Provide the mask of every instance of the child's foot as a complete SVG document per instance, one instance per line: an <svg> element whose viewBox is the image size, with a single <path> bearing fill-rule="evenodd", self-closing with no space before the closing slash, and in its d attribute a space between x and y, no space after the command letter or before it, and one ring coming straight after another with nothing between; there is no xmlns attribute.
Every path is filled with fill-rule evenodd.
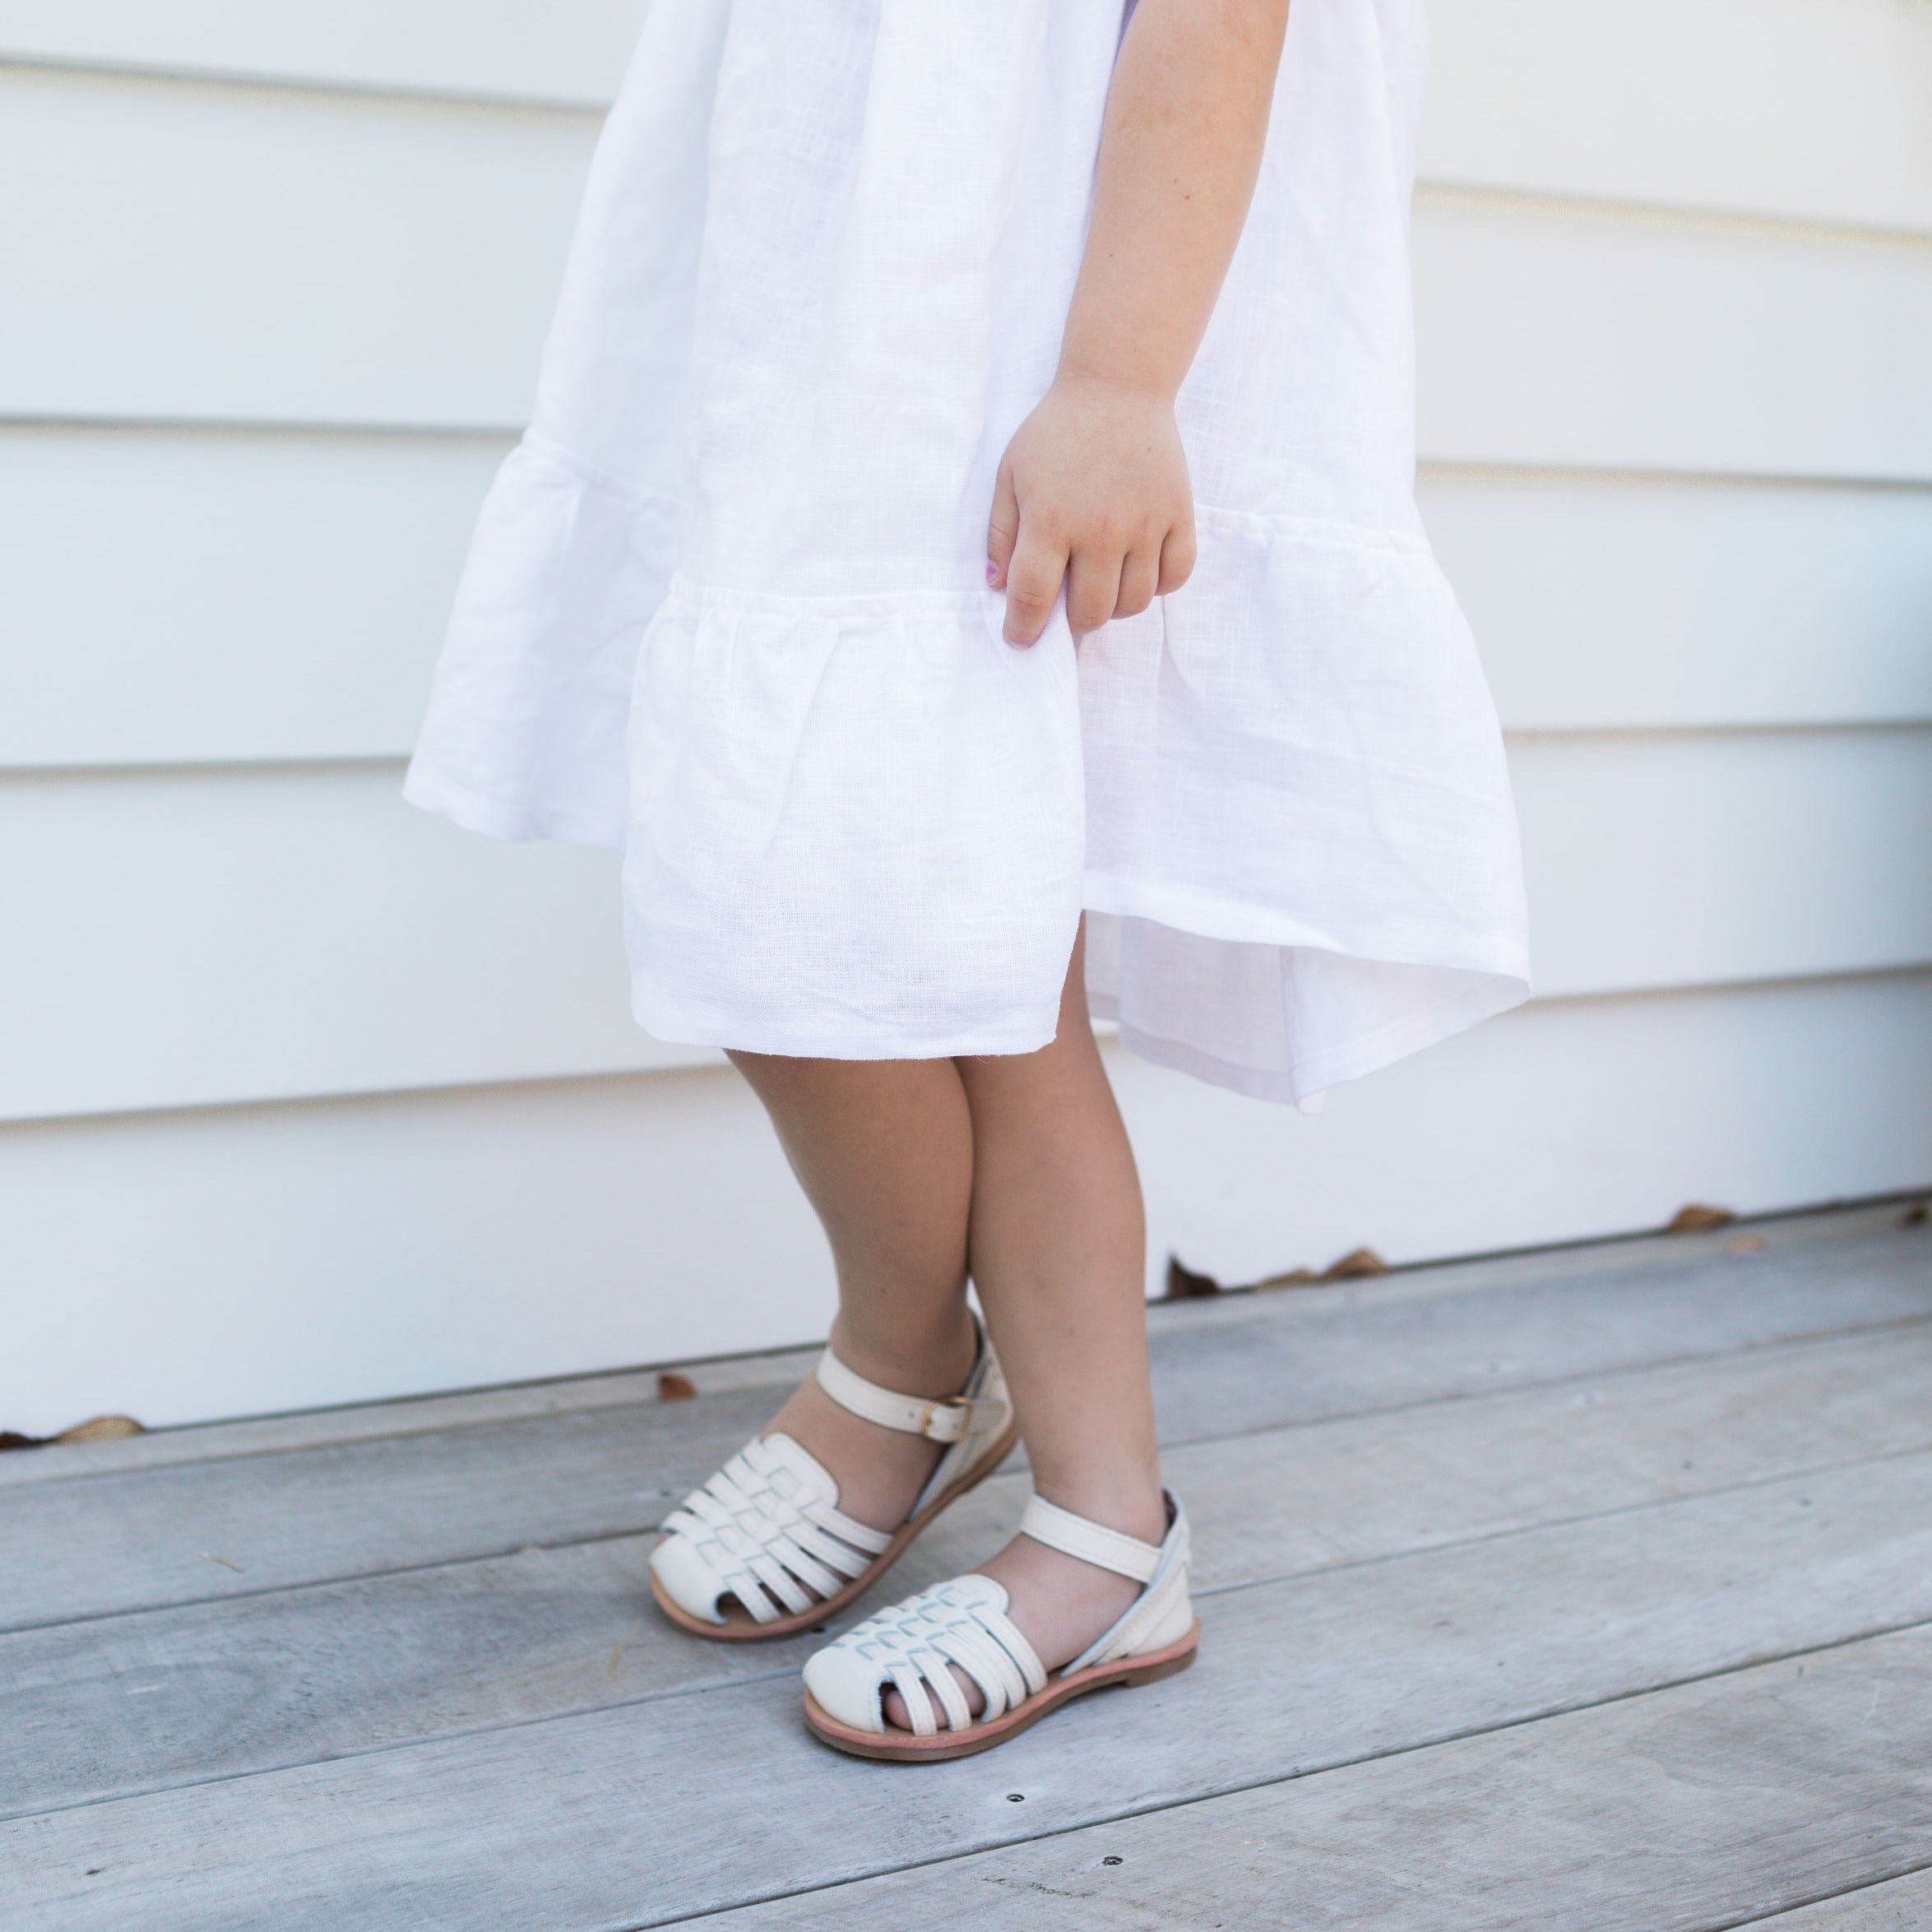
<svg viewBox="0 0 1932 1932"><path fill-rule="evenodd" d="M1006 1614L1034 1647L1040 1662L1050 1674L1080 1655L1116 1622L1142 1592L1138 1582L1043 1545L1022 1533L986 1563L975 1566L975 1573L990 1577L1005 1587L1010 1600ZM1127 1532L1157 1545L1165 1534L1165 1508L1157 1499L1144 1520ZM882 1705L887 1725L905 1730L913 1728L903 1700L897 1690L887 1690ZM985 1708L983 1690L971 1677L954 1666L952 1672L975 1718Z"/></svg>
<svg viewBox="0 0 1932 1932"><path fill-rule="evenodd" d="M667 1517L650 1560L652 1594L670 1619L694 1633L731 1638L786 1635L839 1610L865 1589L931 1516L993 1470L1012 1439L1012 1408L996 1364L974 1318L962 1308L957 1361L950 1338L936 1345L929 1360L889 1369L897 1387L871 1380L832 1349L764 1431Z"/></svg>

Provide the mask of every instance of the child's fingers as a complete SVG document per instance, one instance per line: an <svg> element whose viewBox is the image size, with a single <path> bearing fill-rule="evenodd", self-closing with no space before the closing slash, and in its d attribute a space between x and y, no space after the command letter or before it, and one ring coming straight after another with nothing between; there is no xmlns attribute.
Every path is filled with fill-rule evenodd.
<svg viewBox="0 0 1932 1932"><path fill-rule="evenodd" d="M1037 535L1033 524L1023 524L1016 541L1007 573L1003 637L1008 643L1027 647L1036 642L1045 628L1059 593L1068 563L1066 549Z"/></svg>
<svg viewBox="0 0 1932 1932"><path fill-rule="evenodd" d="M988 565L986 575L989 585L994 589L1004 587L1019 531L1021 520L1010 465L1003 460L999 466L986 540Z"/></svg>
<svg viewBox="0 0 1932 1932"><path fill-rule="evenodd" d="M1159 551L1151 546L1143 545L1130 552L1121 566L1119 594L1112 615L1117 618L1132 617L1147 610L1157 593L1161 565Z"/></svg>
<svg viewBox="0 0 1932 1932"><path fill-rule="evenodd" d="M1069 628L1077 638L1098 629L1113 616L1119 595L1122 558L1117 549L1086 545L1076 549L1068 571L1067 614Z"/></svg>
<svg viewBox="0 0 1932 1932"><path fill-rule="evenodd" d="M1197 543L1191 519L1170 529L1161 547L1156 594L1165 596L1179 589L1192 574L1197 558Z"/></svg>

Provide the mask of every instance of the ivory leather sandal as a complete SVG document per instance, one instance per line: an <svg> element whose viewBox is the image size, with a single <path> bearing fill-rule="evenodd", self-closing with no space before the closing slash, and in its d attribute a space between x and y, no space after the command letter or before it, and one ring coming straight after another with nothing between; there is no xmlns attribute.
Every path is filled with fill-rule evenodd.
<svg viewBox="0 0 1932 1932"><path fill-rule="evenodd" d="M814 1369L820 1388L842 1407L875 1424L948 1446L906 1518L895 1532L877 1531L840 1512L836 1480L801 1444L781 1431L755 1439L665 1520L665 1536L649 1557L651 1592L666 1617L691 1634L720 1640L756 1641L785 1638L838 1613L881 1576L934 1517L997 1469L1016 1439L1017 1425L997 1359L975 1315L978 1355L961 1393L934 1400L894 1392L858 1376L827 1348Z"/></svg>
<svg viewBox="0 0 1932 1932"><path fill-rule="evenodd" d="M1109 1630L1081 1655L1050 1677L1026 1638L1008 1617L1008 1594L997 1580L974 1573L943 1582L864 1621L810 1658L804 1668L806 1724L822 1741L851 1754L895 1762L943 1760L972 1754L1003 1743L1071 1698L1110 1686L1145 1684L1186 1669L1196 1656L1201 1632L1188 1595L1188 1531L1184 1511L1170 1493L1168 1533L1157 1548L1032 1497L1022 1518L1020 1530L1039 1542L1143 1583L1142 1593ZM949 1665L956 1665L980 1688L985 1708L975 1721ZM913 1722L910 1732L887 1725L883 1696L897 1689Z"/></svg>

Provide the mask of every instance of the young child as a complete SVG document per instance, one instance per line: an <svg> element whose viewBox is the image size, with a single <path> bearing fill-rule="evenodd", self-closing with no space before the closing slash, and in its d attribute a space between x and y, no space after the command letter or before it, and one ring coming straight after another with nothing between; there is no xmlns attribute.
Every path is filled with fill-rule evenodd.
<svg viewBox="0 0 1932 1932"><path fill-rule="evenodd" d="M1035 1490L1012 1540L976 1570L862 1622L807 1664L807 1722L844 1750L910 1761L984 1749L1084 1689L1179 1670L1194 1654L1185 1517L1160 1482L1146 1357L1142 1206L1089 1017L1114 1017L1132 1049L1251 1095L1301 1102L1517 1002L1527 991L1516 836L1496 721L1468 636L1415 515L1406 229L1424 35L1421 0L657 0L599 151L530 429L485 504L407 795L478 831L621 846L637 1017L661 1039L724 1047L763 1101L834 1250L841 1304L822 1365L756 1439L669 1518L651 1569L664 1614L700 1637L769 1638L823 1624L868 1590L915 1534L1023 1440Z"/></svg>

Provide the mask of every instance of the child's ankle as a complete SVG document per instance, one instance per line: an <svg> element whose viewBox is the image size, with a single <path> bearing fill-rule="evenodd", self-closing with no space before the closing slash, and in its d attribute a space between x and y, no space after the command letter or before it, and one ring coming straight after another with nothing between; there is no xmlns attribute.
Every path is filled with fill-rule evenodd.
<svg viewBox="0 0 1932 1932"><path fill-rule="evenodd" d="M859 1375L900 1393L938 1397L957 1392L971 1371L976 1349L976 1334L970 1313L962 1302L952 1317L934 1323L929 1333L901 1328L887 1337L856 1332L842 1312L833 1324L830 1344L839 1360Z"/></svg>

